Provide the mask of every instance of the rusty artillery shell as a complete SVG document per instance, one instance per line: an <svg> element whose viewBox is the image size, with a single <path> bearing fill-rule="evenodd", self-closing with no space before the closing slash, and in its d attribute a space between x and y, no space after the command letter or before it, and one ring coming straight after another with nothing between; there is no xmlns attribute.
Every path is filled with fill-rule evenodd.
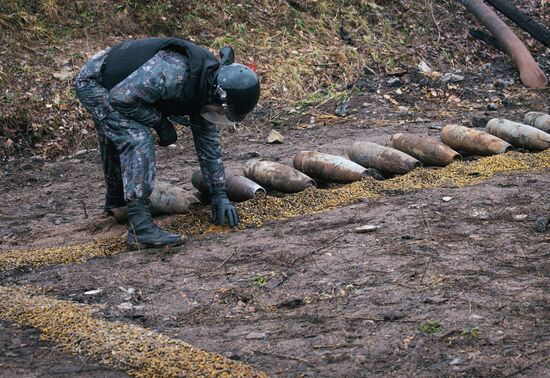
<svg viewBox="0 0 550 378"><path fill-rule="evenodd" d="M311 151L301 151L295 157L293 163L295 168L311 177L324 181L342 183L350 183L356 181L360 181L363 177L370 176L378 179L382 179L381 175L377 170L370 168L366 168L350 160L343 157L329 154Z"/></svg>
<svg viewBox="0 0 550 378"><path fill-rule="evenodd" d="M151 204L150 206L152 214L175 214L186 213L195 204L200 204L197 198L185 190L174 185L172 185L162 181L157 181L154 186L154 189L149 198Z"/></svg>
<svg viewBox="0 0 550 378"><path fill-rule="evenodd" d="M248 178L264 186L280 192L289 193L299 192L311 187L315 186L315 181L303 173L291 167L281 164L269 161L251 160L246 163L244 170L244 175Z"/></svg>
<svg viewBox="0 0 550 378"><path fill-rule="evenodd" d="M474 155L489 156L504 153L513 149L512 145L501 139L488 133L459 125L446 125L441 132L441 140L452 149Z"/></svg>
<svg viewBox="0 0 550 378"><path fill-rule="evenodd" d="M504 119L495 118L490 120L486 125L486 129L489 133L498 137L512 144L514 147L523 148L530 150L541 151L550 148L550 134L531 126Z"/></svg>
<svg viewBox="0 0 550 378"><path fill-rule="evenodd" d="M445 166L457 160L461 160L461 155L457 152L439 141L429 137L414 135L415 134L397 133L392 136L388 145L409 155L410 155L424 163L430 165L441 166Z"/></svg>
<svg viewBox="0 0 550 378"><path fill-rule="evenodd" d="M349 158L353 161L365 167L374 168L380 171L389 173L402 174L406 173L417 167L422 166L422 163L413 157L405 153L390 147L385 147L376 143L366 142L355 142L347 151Z"/></svg>
<svg viewBox="0 0 550 378"><path fill-rule="evenodd" d="M115 219L117 223L123 223L127 221L128 217L128 211L127 206L123 206L125 207L120 207L108 210L108 214L111 216Z"/></svg>
<svg viewBox="0 0 550 378"><path fill-rule="evenodd" d="M228 197L231 201L240 202L254 198L257 193L266 193L265 189L255 182L243 176L235 175L226 175L226 179L227 193ZM191 180L194 187L204 194L209 195L209 189L206 183L203 179L202 173L200 169L193 171Z"/></svg>
<svg viewBox="0 0 550 378"><path fill-rule="evenodd" d="M168 183L161 181L156 181L154 187L153 191L149 198L150 202L150 210L153 215L164 214L176 214L187 213L193 207L200 205L200 201L195 196L183 189ZM112 215L119 224L127 220L127 206L109 210L110 215Z"/></svg>
<svg viewBox="0 0 550 378"><path fill-rule="evenodd" d="M524 123L534 127L550 134L550 115L545 113L537 112L530 112L525 115Z"/></svg>

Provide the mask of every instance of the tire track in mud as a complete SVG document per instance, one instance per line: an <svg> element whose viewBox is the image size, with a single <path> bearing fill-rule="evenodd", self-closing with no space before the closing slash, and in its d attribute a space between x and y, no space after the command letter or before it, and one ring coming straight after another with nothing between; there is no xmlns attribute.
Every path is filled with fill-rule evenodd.
<svg viewBox="0 0 550 378"><path fill-rule="evenodd" d="M91 358L105 365L121 370L134 377L267 377L267 375L249 365L229 359L218 354L206 352L187 343L138 326L117 322L111 322L94 316L97 307L52 298L40 293L41 289L25 287L10 287L0 286L0 317L18 324L35 328L41 332L41 338L55 343L67 352Z"/></svg>
<svg viewBox="0 0 550 378"><path fill-rule="evenodd" d="M440 169L431 169L419 168L405 175L383 181L375 181L369 178L339 188L325 190L310 188L303 192L281 198L265 196L261 196L237 205L241 219L240 229L251 227L258 227L267 222L283 220L314 214L351 204L363 199L372 199L388 193L402 194L417 190L444 187L462 187L476 184L490 178L499 173L528 172L537 172L550 168L550 149L539 153L522 153L514 152L482 158L471 162L457 162ZM87 244L33 249L20 249L0 253L0 273L17 268L36 267L46 265L80 263L94 258L114 255L127 251L122 237L115 239L101 239ZM193 210L190 214L174 216L167 229L189 236L225 232L230 229L211 225L209 208Z"/></svg>

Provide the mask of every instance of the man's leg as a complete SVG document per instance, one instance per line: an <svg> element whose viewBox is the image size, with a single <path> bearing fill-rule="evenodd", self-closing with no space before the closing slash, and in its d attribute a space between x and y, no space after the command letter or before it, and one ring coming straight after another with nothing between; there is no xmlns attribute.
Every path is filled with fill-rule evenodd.
<svg viewBox="0 0 550 378"><path fill-rule="evenodd" d="M166 232L154 224L150 213L148 199L153 189L155 174L155 159L154 140L150 129L134 121L127 118L115 111L105 118L102 122L103 130L106 136L116 148L119 158L125 199L128 205L128 211L129 225L127 243L130 250L170 246L175 246L183 244L184 240L181 236Z"/></svg>
<svg viewBox="0 0 550 378"><path fill-rule="evenodd" d="M122 178L119 154L113 142L110 141L104 133L102 128L98 121L96 123L96 127L98 135L100 155L101 157L105 180L106 188L104 211L107 212L112 209L126 206L126 202L124 198L123 182Z"/></svg>
<svg viewBox="0 0 550 378"><path fill-rule="evenodd" d="M106 199L104 207L105 211L118 207L125 206L119 156L114 144L105 133L104 127L102 121L115 110L110 106L110 101L109 91L101 85L101 68L108 52L107 49L96 54L88 60L79 73L75 81L75 92L78 98L81 103L91 115L96 127L98 137L100 154L102 162L106 185Z"/></svg>
<svg viewBox="0 0 550 378"><path fill-rule="evenodd" d="M152 192L156 173L154 140L150 129L139 123L129 119L115 111L103 120L103 129L106 136L116 149L118 157L122 180L125 200L128 202L140 199L147 199Z"/></svg>
<svg viewBox="0 0 550 378"><path fill-rule="evenodd" d="M106 50L95 55L86 63L78 75L75 84L76 95L84 107L91 113L97 128L103 165L107 187L107 203L112 195L119 201L122 187L124 202L128 201L128 216L129 220L128 239L128 248L133 249L181 245L184 241L181 236L168 233L154 224L148 206L148 198L152 191L155 175L155 166L154 143L150 129L134 121L127 119L111 107L109 93L101 84L101 68L108 50Z"/></svg>

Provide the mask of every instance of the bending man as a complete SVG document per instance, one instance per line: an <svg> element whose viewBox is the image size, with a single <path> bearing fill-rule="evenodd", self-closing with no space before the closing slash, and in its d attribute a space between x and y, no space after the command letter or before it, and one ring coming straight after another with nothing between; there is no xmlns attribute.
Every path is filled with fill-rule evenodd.
<svg viewBox="0 0 550 378"><path fill-rule="evenodd" d="M234 63L233 50L228 46L220 50L221 62L207 50L188 41L175 38L147 38L139 40L123 42L96 54L86 62L77 77L75 86L77 97L93 118L97 131L106 184L105 211L127 205L129 222L127 242L129 249L160 247L182 245L184 237L169 233L154 224L148 206L148 199L153 189L155 178L155 153L152 129L156 131L161 147L173 144L177 138L176 130L170 120L169 116L188 116L201 169L210 191L213 221L221 225L237 226L239 220L235 207L227 198L223 163L217 125L232 125L243 120L259 101L260 89L258 77L249 67Z"/></svg>

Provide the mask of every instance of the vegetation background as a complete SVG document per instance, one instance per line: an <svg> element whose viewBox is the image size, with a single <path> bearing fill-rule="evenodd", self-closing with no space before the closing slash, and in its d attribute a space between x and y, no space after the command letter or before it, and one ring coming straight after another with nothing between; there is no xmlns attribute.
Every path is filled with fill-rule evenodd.
<svg viewBox="0 0 550 378"><path fill-rule="evenodd" d="M75 75L86 59L95 52L122 40L150 36L175 36L192 40L215 51L226 44L235 47L238 61L258 64L263 88L262 99L256 113L244 126L252 125L256 128L283 127L292 122L292 114L303 113L304 109L330 101L336 102L345 100L360 76L394 74L415 67L422 60L439 69L467 70L489 61L501 53L469 38L467 26L472 23L459 1L407 0L338 0L182 1L168 0L154 1L132 0L103 1L95 0L16 0L0 2L0 157L7 159L22 155L36 155L50 157L69 154L96 146L93 125L75 98L72 86ZM521 7L539 15L542 21L548 23L550 18L546 1L515 1ZM536 54L544 51L543 47L526 38Z"/></svg>

